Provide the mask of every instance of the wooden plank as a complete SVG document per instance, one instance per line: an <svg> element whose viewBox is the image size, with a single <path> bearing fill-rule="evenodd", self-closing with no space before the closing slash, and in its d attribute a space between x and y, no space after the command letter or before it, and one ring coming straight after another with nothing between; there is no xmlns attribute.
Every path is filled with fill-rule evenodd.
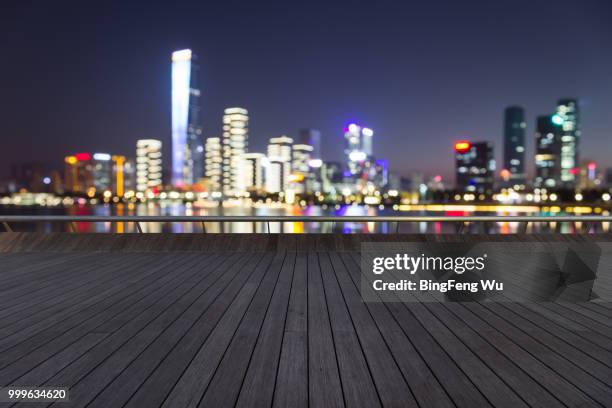
<svg viewBox="0 0 612 408"><path fill-rule="evenodd" d="M256 293L245 313L215 372L206 385L206 389L198 405L202 407L217 406L230 406L235 404L242 383L244 378L244 374L252 357L253 349L262 328L263 321L272 299L280 280L280 274L283 262L286 257L279 254L275 260L258 288ZM283 282L287 283L292 280L284 278ZM279 299L282 303L283 298Z"/></svg>
<svg viewBox="0 0 612 408"><path fill-rule="evenodd" d="M296 260L295 252L289 252L286 256L279 278L270 303L254 350L241 386L236 405L245 407L256 406L272 406L283 337L294 273Z"/></svg>
<svg viewBox="0 0 612 408"><path fill-rule="evenodd" d="M15 352L13 358L17 356L21 357L4 366L0 372L0 381L3 383L9 383L21 376L31 369L37 366L62 350L87 333L92 331L105 333L104 325L110 319L116 316L117 312L132 312L130 306L139 301L149 293L155 287L165 289L169 288L168 283L175 276L165 276L161 274L161 279L146 283L144 287L150 291L145 291L139 296L133 292L125 292L125 296L111 308L106 311L106 314L101 313L95 314L96 319L90 319L79 325L58 335L53 331L35 337L36 342L42 342L40 346L31 345L32 342L25 342L19 345L23 348L29 347L29 352L25 353L20 351ZM180 280L180 275L175 277ZM189 267L184 270L188 271Z"/></svg>
<svg viewBox="0 0 612 408"><path fill-rule="evenodd" d="M60 333L67 328L72 327L87 319L89 313L98 305L102 302L109 302L110 298L118 291L126 287L135 279L139 279L144 280L147 275L134 272L133 276L124 276L110 280L103 290L99 290L93 293L84 301L77 303L73 303L70 294L67 294L62 297L63 303L56 307L50 309L55 312L47 315L43 313L44 317L41 321L40 316L34 316L34 321L20 321L4 328L0 332L5 335L0 341L0 351L16 346L25 341L33 341L39 344L44 344L41 338L34 338L34 336L48 330ZM149 273L160 272L156 268ZM104 273L100 273L101 278L105 277ZM28 347L32 347L31 343ZM0 362L2 358L0 355Z"/></svg>
<svg viewBox="0 0 612 408"><path fill-rule="evenodd" d="M534 325L529 327L537 326L543 332L549 333L573 348L577 349L604 364L608 367L612 367L612 339L609 339L607 343L601 346L595 344L580 336L574 331L570 329L566 329L564 326L541 315L524 306L520 303L510 303L504 302L499 304L508 309ZM540 331L538 330L534 334L536 337Z"/></svg>
<svg viewBox="0 0 612 408"><path fill-rule="evenodd" d="M256 258L243 265L226 289L216 298L212 304L169 353L163 359L151 374L126 404L132 406L160 406L166 398L187 367L194 358L220 320L224 316L230 304L238 302L238 293L245 288L249 279L253 279L254 272L268 266L272 257L258 254Z"/></svg>
<svg viewBox="0 0 612 408"><path fill-rule="evenodd" d="M280 357L276 379L273 406L280 408L290 407L301 408L308 406L308 317L307 310L308 306L307 291L308 284L307 273L307 256L303 253L297 253L285 324Z"/></svg>
<svg viewBox="0 0 612 408"><path fill-rule="evenodd" d="M74 400L76 405L85 404L94 407L122 406L134 394L149 375L178 343L227 288L226 295L230 296L238 291L231 287L235 277L240 275L240 270L249 262L259 260L262 256L246 256L227 264L229 269L219 267L218 272L194 285L173 304L114 353L92 372L81 378L74 387L74 393L80 392L79 398Z"/></svg>
<svg viewBox="0 0 612 408"><path fill-rule="evenodd" d="M309 402L311 406L332 407L343 407L345 403L339 372L334 341L320 269L316 253L308 251L307 266L307 274L308 284L307 288L308 308L308 372Z"/></svg>
<svg viewBox="0 0 612 408"><path fill-rule="evenodd" d="M157 265L144 274L136 273L126 275L110 280L103 290L93 291L87 299L75 304L69 293L62 297L63 303L38 316L34 316L35 321L24 320L3 328L0 332L6 335L0 341L0 351L16 346L30 348L35 344L44 344L45 340L40 334L46 330L51 332L60 333L68 328L73 327L86 320L90 315L98 312L111 304L117 295L117 291L130 289L131 284L139 281L146 282L146 277L154 273L161 273L160 265ZM27 345L20 345L23 341L28 341ZM101 274L101 278L108 279L105 275ZM0 367L3 360L0 355Z"/></svg>
<svg viewBox="0 0 612 408"><path fill-rule="evenodd" d="M151 287L144 297L135 300L136 302L119 314L114 316L96 328L94 333L102 333L108 335L103 341L78 359L70 360L65 359L61 352L43 362L17 380L17 384L40 384L52 377L58 382L62 381L75 383L81 377L103 361L117 349L176 301L202 279L213 280L213 272L223 260L218 257L207 264L206 268L210 268L211 274L204 269L185 267L173 274L160 278L155 286ZM189 282L192 276L199 276L198 280L193 283ZM70 349L75 346L71 344L66 349ZM62 370L67 366L68 370Z"/></svg>
<svg viewBox="0 0 612 408"><path fill-rule="evenodd" d="M78 270L67 281L60 279L39 291L33 291L22 299L14 299L10 306L3 309L0 313L0 318L2 322L0 333L4 334L6 332L13 334L23 327L28 327L35 323L64 310L67 303L76 304L90 296L94 290L103 288L110 282L125 275L123 268L126 260L136 263L138 259L131 257L119 256L104 265L84 267L82 273ZM18 326L7 327L15 322L19 322ZM143 255L140 260L145 260Z"/></svg>
<svg viewBox="0 0 612 408"><path fill-rule="evenodd" d="M450 398L435 376L409 340L386 307L380 303L362 303L368 310L370 315L391 351L394 359L401 371L405 380L414 394L416 400L421 407L448 407L455 406ZM329 253L337 274L343 290L359 292L360 288L359 276L360 272L357 265L353 263L351 257L346 253ZM370 294L375 295L374 291L370 288ZM354 287L349 289L349 282Z"/></svg>
<svg viewBox="0 0 612 408"><path fill-rule="evenodd" d="M488 323L462 305L460 307L455 303L444 304L446 309L478 333L490 344L506 356L535 380L548 392L565 404L571 406L583 406L594 405L597 403L561 376L503 334L495 326Z"/></svg>
<svg viewBox="0 0 612 408"><path fill-rule="evenodd" d="M324 278L326 282L326 292L329 296L327 300L338 298L344 300L346 311L349 316L365 357L381 403L385 406L418 406L414 396L389 347L376 324L369 313L353 283L347 278L345 268L337 255L326 253L319 253L323 273L328 272ZM356 386L361 387L360 381L356 381ZM361 404L366 405L368 401L362 400Z"/></svg>
<svg viewBox="0 0 612 408"><path fill-rule="evenodd" d="M273 257L270 253L266 253L262 262L257 265L253 265L254 270L230 304L224 304L223 314L211 327L207 327L203 336L205 340L201 345L186 368L181 366L180 376L169 394L165 398L162 406L190 407L197 406L213 376L229 345L247 310L251 304L258 296L260 286L264 280L267 288L270 280L275 282L285 254L277 254ZM142 406L138 399L132 399L126 406ZM146 394L141 394L141 398L147 398Z"/></svg>
<svg viewBox="0 0 612 408"><path fill-rule="evenodd" d="M445 350L435 339L401 303L391 302L393 303L379 303L386 307L416 350L426 363L455 404L460 407L483 407L491 405L467 375L460 369L455 361L447 354ZM361 279L357 253L350 253L355 263L355 267L349 269L356 283Z"/></svg>
<svg viewBox="0 0 612 408"><path fill-rule="evenodd" d="M245 402L256 405L271 405L274 382L284 319L286 312L288 298L294 263L294 257L285 255L282 266L272 265L273 272L261 285L256 296L249 307L204 394L198 406L228 406L237 404L237 400L242 386L247 397L253 396L253 387L260 386L256 391L257 400ZM265 373L266 377L254 378L253 373L246 377L247 370L252 367L259 376ZM267 349L262 351L260 340ZM273 315L266 321L265 316ZM261 347L256 350L256 343Z"/></svg>
<svg viewBox="0 0 612 408"><path fill-rule="evenodd" d="M546 365L598 403L608 407L612 402L612 394L607 386L596 379L558 354L553 352L547 347L522 331L493 312L483 304L472 302L466 302L464 305L471 311L485 321L493 326L511 340Z"/></svg>
<svg viewBox="0 0 612 408"><path fill-rule="evenodd" d="M612 369L589 355L581 349L579 349L553 335L527 319L504 306L503 303L491 303L486 304L487 308L520 330L573 363L604 383L608 383L612 376ZM583 342L581 345L586 346ZM612 387L609 391L612 392Z"/></svg>
<svg viewBox="0 0 612 408"><path fill-rule="evenodd" d="M381 405L381 401L361 346L347 308L334 276L331 264L325 253L318 253L318 257L323 285L323 289L325 294L335 348L346 406L368 406L372 407ZM381 358L385 358L384 354Z"/></svg>

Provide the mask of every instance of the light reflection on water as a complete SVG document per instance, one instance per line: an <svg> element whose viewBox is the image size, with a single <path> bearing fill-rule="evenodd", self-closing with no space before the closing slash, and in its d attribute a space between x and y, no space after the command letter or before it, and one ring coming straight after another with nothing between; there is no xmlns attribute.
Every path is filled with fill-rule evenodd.
<svg viewBox="0 0 612 408"><path fill-rule="evenodd" d="M318 206L305 207L291 206L235 206L230 208L189 206L182 203L141 203L129 206L124 204L106 205L87 205L64 208L18 207L4 208L0 209L1 214L18 214L39 215L43 214L64 215L146 215L150 216L195 215L199 216L214 215L268 215L272 216L323 215L353 216L398 215L457 215L441 212L380 210L374 207L359 206L353 205L324 209ZM404 223L370 222L365 223L345 222L306 223L298 222L224 222L208 222L203 225L199 222L148 223L141 223L143 232L156 233L166 232L179 233L203 233L205 226L206 233L268 233L396 233L426 233L437 234L458 232L458 223L422 222ZM94 223L81 222L73 224L77 232L114 232L119 233L136 232L136 226L132 223L114 223L106 222ZM463 232L511 234L518 231L519 223L505 222L486 225L479 223L473 223L464 227ZM540 233L551 232L572 233L581 232L581 223L563 223L559 225L540 223L530 223L526 232ZM23 224L13 226L14 230L69 231L70 225L52 224L48 223L43 225ZM536 215L517 212L511 213L479 212L478 215ZM595 225L591 231L601 232L603 226ZM607 231L609 226L604 223L603 230ZM469 212L461 215L471 215Z"/></svg>

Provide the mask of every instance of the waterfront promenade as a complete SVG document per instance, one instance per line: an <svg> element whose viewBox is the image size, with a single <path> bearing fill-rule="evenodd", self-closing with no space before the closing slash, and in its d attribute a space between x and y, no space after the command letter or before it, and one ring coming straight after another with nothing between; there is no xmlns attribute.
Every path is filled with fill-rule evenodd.
<svg viewBox="0 0 612 408"><path fill-rule="evenodd" d="M348 234L138 234L0 233L0 385L48 385L70 387L70 402L58 406L121 407L329 406L366 407L513 407L612 406L612 304L600 301L545 303L476 302L464 303L365 303L360 300L360 242L465 241L589 241L612 243L611 235L459 235ZM607 276L599 276L601 288L612 288L612 269Z"/></svg>

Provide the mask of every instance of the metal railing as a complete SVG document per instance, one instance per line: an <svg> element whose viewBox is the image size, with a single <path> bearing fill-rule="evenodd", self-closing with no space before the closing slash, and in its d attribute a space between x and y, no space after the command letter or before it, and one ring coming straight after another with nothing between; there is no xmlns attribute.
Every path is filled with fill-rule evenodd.
<svg viewBox="0 0 612 408"><path fill-rule="evenodd" d="M134 223L138 232L143 232L140 223L148 223L152 222L163 223L186 222L201 223L204 232L206 232L206 223L214 223L239 222L266 223L268 234L270 230L270 222L283 223L289 222L308 223L395 223L397 233L401 223L441 222L446 223L459 223L461 228L467 223L494 223L507 222L522 223L519 232L526 232L529 223L586 223L588 232L592 226L598 223L607 223L612 222L612 216L594 216L590 215L578 216L567 215L563 216L434 216L425 215L408 216L386 215L364 216L270 216L265 215L249 216L208 215L204 216L116 216L66 215L0 215L0 222L4 227L4 231L13 232L11 224L18 223L43 223L56 222L69 223L72 231L76 231L73 223L80 222L87 222Z"/></svg>

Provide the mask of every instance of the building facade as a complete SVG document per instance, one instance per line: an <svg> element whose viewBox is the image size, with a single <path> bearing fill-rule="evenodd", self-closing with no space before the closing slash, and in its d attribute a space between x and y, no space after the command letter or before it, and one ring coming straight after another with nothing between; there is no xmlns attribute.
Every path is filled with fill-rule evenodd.
<svg viewBox="0 0 612 408"><path fill-rule="evenodd" d="M495 161L493 151L493 144L490 142L474 142L462 141L454 144L456 164L456 184L458 189L469 192L486 193L492 192L494 180L495 167Z"/></svg>
<svg viewBox="0 0 612 408"><path fill-rule="evenodd" d="M553 116L552 120L559 126L561 131L560 138L560 152L561 156L560 165L560 176L561 184L566 188L571 188L575 186L578 180L579 154L579 143L581 136L580 115L578 103L577 99L560 99L557 105L556 112Z"/></svg>
<svg viewBox="0 0 612 408"><path fill-rule="evenodd" d="M266 190L271 193L275 193L284 192L288 187L290 181L291 169L293 139L283 135L279 137L271 138L269 142L267 150L268 166L266 174Z"/></svg>
<svg viewBox="0 0 612 408"><path fill-rule="evenodd" d="M525 163L525 138L526 126L524 108L516 106L512 106L505 109L504 116L504 140L503 163L503 168L509 172L509 183L514 186L524 187L526 182Z"/></svg>
<svg viewBox="0 0 612 408"><path fill-rule="evenodd" d="M248 135L249 119L247 110L239 107L234 107L225 109L223 119L222 155L223 159L222 164L222 190L224 195L228 196L238 194L242 194L245 190L240 175L241 164L242 156L248 152Z"/></svg>
<svg viewBox="0 0 612 408"><path fill-rule="evenodd" d="M136 188L138 192L154 191L158 189L162 186L162 142L154 139L142 139L137 141L136 150Z"/></svg>
<svg viewBox="0 0 612 408"><path fill-rule="evenodd" d="M204 174L204 151L202 129L200 122L200 98L201 94L198 77L199 68L196 62L196 57L189 48L173 52L172 58L172 184L176 187L188 186L197 182Z"/></svg>
<svg viewBox="0 0 612 408"><path fill-rule="evenodd" d="M535 147L535 170L534 187L559 188L561 185L561 130L560 123L556 120L554 115L543 115L536 118Z"/></svg>
<svg viewBox="0 0 612 408"><path fill-rule="evenodd" d="M209 181L211 190L217 192L221 191L223 167L223 162L221 138L217 137L207 137L205 145L205 174Z"/></svg>
<svg viewBox="0 0 612 408"><path fill-rule="evenodd" d="M241 172L242 184L247 191L254 191L259 192L264 190L265 186L265 170L267 167L267 159L265 155L261 153L247 153L243 155L241 162Z"/></svg>

